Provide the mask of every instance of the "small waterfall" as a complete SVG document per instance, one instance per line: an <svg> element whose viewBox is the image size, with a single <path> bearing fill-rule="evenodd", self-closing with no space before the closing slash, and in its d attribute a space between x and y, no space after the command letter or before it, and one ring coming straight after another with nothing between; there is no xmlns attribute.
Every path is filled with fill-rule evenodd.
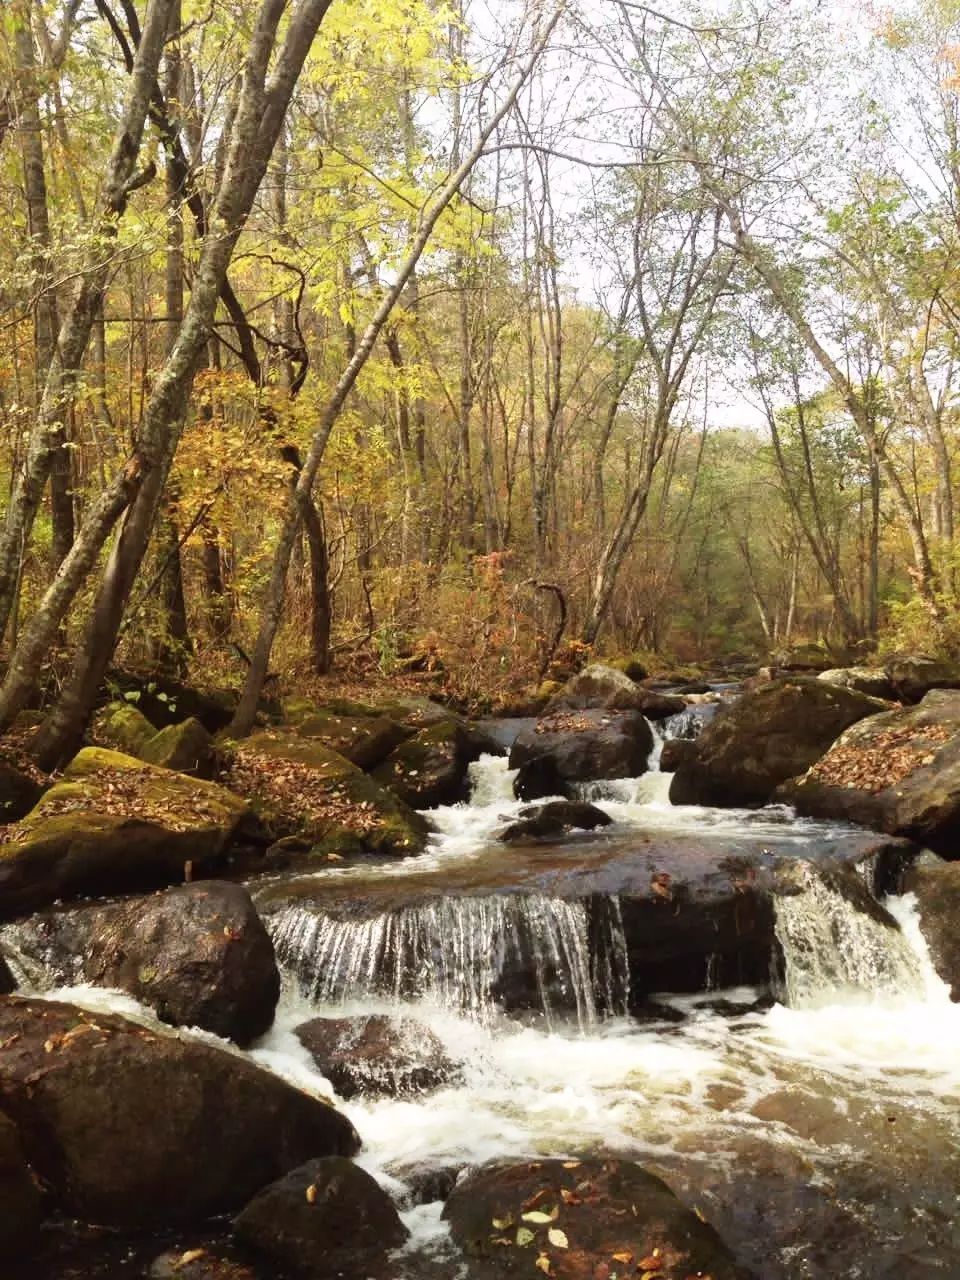
<svg viewBox="0 0 960 1280"><path fill-rule="evenodd" d="M799 894L777 897L775 931L785 959L781 994L785 1003L793 1007L815 1007L866 994L915 1000L923 995L927 981L921 960L893 917L876 903L873 912L852 901L849 894L808 863L797 863L797 872L803 887Z"/></svg>
<svg viewBox="0 0 960 1280"><path fill-rule="evenodd" d="M629 989L626 946L618 905L602 898L603 908L591 911L589 904L535 894L474 897L448 897L360 919L338 917L292 904L266 920L281 963L294 974L304 995L320 1003L342 1003L375 995L399 1000L424 997L483 1021L502 1008L536 1010L551 1024L562 1014L574 1014L582 1029L594 1024L601 1013L624 1013Z"/></svg>
<svg viewBox="0 0 960 1280"><path fill-rule="evenodd" d="M468 773L471 787L470 806L479 808L494 805L512 805L515 799L513 785L517 770L508 769L508 757L484 754L468 766Z"/></svg>

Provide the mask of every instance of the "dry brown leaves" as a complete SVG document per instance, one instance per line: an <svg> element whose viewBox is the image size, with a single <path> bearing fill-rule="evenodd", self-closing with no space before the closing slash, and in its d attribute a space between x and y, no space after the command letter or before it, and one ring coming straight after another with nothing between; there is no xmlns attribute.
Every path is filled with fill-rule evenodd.
<svg viewBox="0 0 960 1280"><path fill-rule="evenodd" d="M955 735L943 724L920 729L908 727L890 730L872 739L869 746L837 745L809 771L809 779L825 785L860 790L875 794L902 781L920 768L933 763L938 749Z"/></svg>
<svg viewBox="0 0 960 1280"><path fill-rule="evenodd" d="M599 723L577 712L559 712L541 720L536 724L534 732L538 734L576 733L598 729L609 722L604 718Z"/></svg>
<svg viewBox="0 0 960 1280"><path fill-rule="evenodd" d="M70 791L61 796L51 791L42 800L42 814L44 818L70 813L103 815L153 823L175 832L220 825L223 820L222 810L211 800L205 798L202 792L179 789L174 793L166 790L158 783L157 772L145 766L141 769L104 769L84 777L78 784L82 791ZM30 835L33 827L16 822L0 832L0 842L13 843Z"/></svg>
<svg viewBox="0 0 960 1280"><path fill-rule="evenodd" d="M28 749L29 740L35 730L31 726L20 729L10 729L0 740L0 761L16 769L41 785L46 785L50 778L38 766Z"/></svg>
<svg viewBox="0 0 960 1280"><path fill-rule="evenodd" d="M357 802L348 796L342 786L308 765L240 748L235 754L226 778L227 784L241 795L256 796L279 811L285 817L325 827L339 827L353 831L362 836L382 826L382 818L370 802Z"/></svg>

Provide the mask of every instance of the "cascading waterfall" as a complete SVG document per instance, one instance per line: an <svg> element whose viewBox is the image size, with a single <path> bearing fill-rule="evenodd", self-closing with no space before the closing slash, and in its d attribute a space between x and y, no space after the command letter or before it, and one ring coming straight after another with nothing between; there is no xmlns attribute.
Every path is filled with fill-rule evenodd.
<svg viewBox="0 0 960 1280"><path fill-rule="evenodd" d="M595 1024L601 1013L625 1013L629 985L626 948L618 902L601 898L601 907L539 895L518 895L447 897L361 919L342 918L296 905L287 906L267 921L281 963L295 975L303 995L322 1003L342 1003L376 995L400 1001L421 996L484 1021L503 1007L533 1009L550 1025L562 1015L574 1013L581 1029Z"/></svg>
<svg viewBox="0 0 960 1280"><path fill-rule="evenodd" d="M802 876L802 892L777 898L775 932L783 953L784 967L781 996L787 1005L797 1008L816 1007L849 997L853 994L918 999L924 994L927 982L919 956L893 918L885 921L879 911L875 917L852 904L844 895L807 864Z"/></svg>

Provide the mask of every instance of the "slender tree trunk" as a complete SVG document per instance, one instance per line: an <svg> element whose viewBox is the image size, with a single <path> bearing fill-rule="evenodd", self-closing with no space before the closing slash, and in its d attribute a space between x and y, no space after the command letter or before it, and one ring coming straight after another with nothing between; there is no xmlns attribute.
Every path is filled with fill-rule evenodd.
<svg viewBox="0 0 960 1280"><path fill-rule="evenodd" d="M380 302L323 409L306 461L287 509L279 537L270 582L267 589L258 636L241 699L230 728L238 737L248 734L253 724L283 606L287 572L294 542L301 518L300 493L310 494L331 433L346 400L421 257L444 210L456 196L495 130L513 107L523 85L538 62L565 10L562 3L545 23L534 42L533 48L502 104L481 129L475 144L424 211L416 236L389 289Z"/></svg>
<svg viewBox="0 0 960 1280"><path fill-rule="evenodd" d="M59 331L23 466L17 477L0 540L0 637L5 631L13 601L21 551L29 544L35 519L57 450L62 448L66 412L91 331L101 305L112 261L106 247L116 240L118 222L127 205L131 192L153 175L152 167L136 176L135 168L173 0L151 0L133 68L123 118L114 142L96 220L97 225L85 263L78 292ZM0 693L0 724L5 720L4 697ZM57 618L54 633L62 620Z"/></svg>
<svg viewBox="0 0 960 1280"><path fill-rule="evenodd" d="M158 376L145 413L135 456L141 478L95 601L89 632L61 698L35 736L34 749L42 762L53 763L67 756L79 741L113 651L127 598L146 549L163 488L182 427L196 366L206 344L230 260L265 173L303 64L330 0L302 0L291 16L282 48L273 62L273 72L267 79L285 0L263 0L248 47L239 103L231 131L226 167L196 271L190 301L173 350ZM5 714L0 691L0 719Z"/></svg>

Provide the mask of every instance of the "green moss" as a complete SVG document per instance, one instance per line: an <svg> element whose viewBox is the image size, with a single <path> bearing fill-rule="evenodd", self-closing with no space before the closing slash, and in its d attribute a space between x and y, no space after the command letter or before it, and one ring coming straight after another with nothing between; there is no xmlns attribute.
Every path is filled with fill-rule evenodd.
<svg viewBox="0 0 960 1280"><path fill-rule="evenodd" d="M114 702L103 709L94 721L94 735L98 743L139 758L147 744L156 734L156 729L136 707L128 703Z"/></svg>

